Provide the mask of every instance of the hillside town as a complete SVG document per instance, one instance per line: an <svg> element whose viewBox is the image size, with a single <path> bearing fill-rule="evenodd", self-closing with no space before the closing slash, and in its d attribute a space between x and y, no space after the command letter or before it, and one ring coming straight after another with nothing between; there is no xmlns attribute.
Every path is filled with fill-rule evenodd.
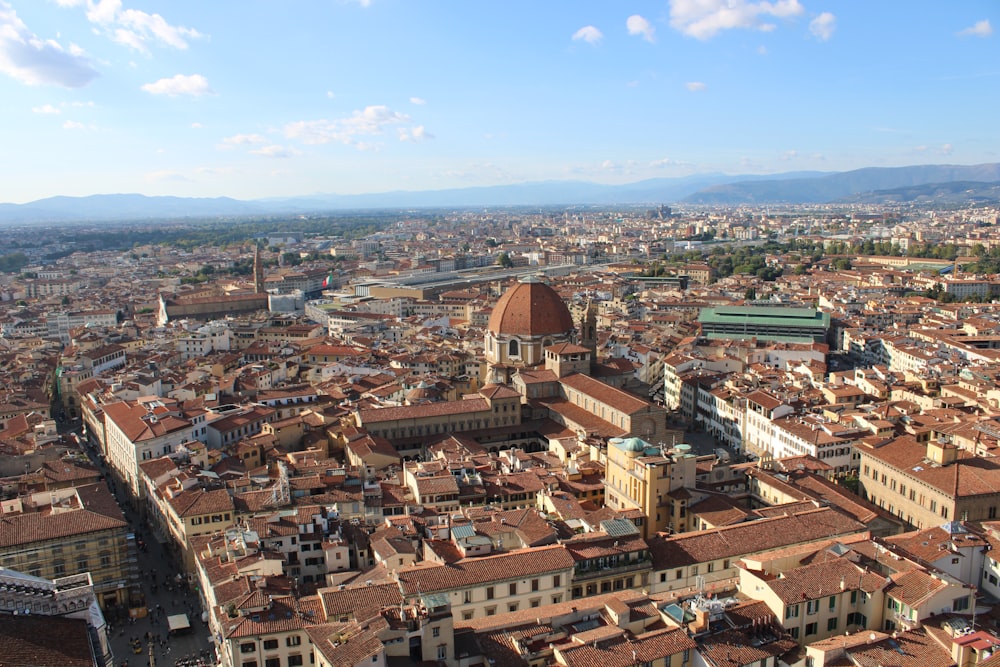
<svg viewBox="0 0 1000 667"><path fill-rule="evenodd" d="M136 243L85 247L48 229L0 231L21 265L0 277L0 652L60 666L219 665L227 667L518 667L994 667L1000 663L1000 410L1000 208L977 206L815 206L783 207L506 210L399 214L357 233L289 232L277 221L268 232L224 244Z"/></svg>

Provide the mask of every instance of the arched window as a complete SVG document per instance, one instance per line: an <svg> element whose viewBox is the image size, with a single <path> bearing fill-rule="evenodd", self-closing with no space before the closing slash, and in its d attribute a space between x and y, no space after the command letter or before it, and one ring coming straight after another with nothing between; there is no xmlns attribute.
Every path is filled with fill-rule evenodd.
<svg viewBox="0 0 1000 667"><path fill-rule="evenodd" d="M519 345L517 340L511 340L508 345L508 356L514 357L519 355Z"/></svg>

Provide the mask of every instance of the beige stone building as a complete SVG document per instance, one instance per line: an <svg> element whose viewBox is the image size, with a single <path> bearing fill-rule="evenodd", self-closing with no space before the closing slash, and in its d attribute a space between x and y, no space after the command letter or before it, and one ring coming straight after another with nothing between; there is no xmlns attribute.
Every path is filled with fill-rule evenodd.
<svg viewBox="0 0 1000 667"><path fill-rule="evenodd" d="M131 589L138 584L138 572L133 569L131 559L134 547L129 538L129 526L114 499L103 483L48 491L2 501L3 519L0 523L0 566L37 577L55 579L90 572L97 600L103 608L129 606Z"/></svg>
<svg viewBox="0 0 1000 667"><path fill-rule="evenodd" d="M479 558L465 559L452 564L431 566L420 564L399 570L396 575L405 599L409 599L431 594L441 594L445 596L455 619L467 620L553 604L568 600L575 562L571 554L561 546L556 545L517 551Z"/></svg>
<svg viewBox="0 0 1000 667"><path fill-rule="evenodd" d="M671 535L660 534L648 540L653 561L650 593L677 592L681 594L699 592L718 592L735 589L739 574L738 563L764 551L801 545L813 551L836 540L851 541L869 538L865 525L830 508L818 508L736 524L715 529Z"/></svg>
<svg viewBox="0 0 1000 667"><path fill-rule="evenodd" d="M877 446L864 443L858 445L861 493L872 503L920 529L955 521L987 521L996 519L1000 501L1000 466L994 458L978 457L953 445L931 439L925 444L917 442L912 436L903 436Z"/></svg>
<svg viewBox="0 0 1000 667"><path fill-rule="evenodd" d="M943 614L970 612L974 590L946 573L923 565L877 543L866 540L848 544L836 543L810 553L800 550L777 550L744 562L740 574L740 592L766 603L792 637L804 645L834 636L874 629L890 632L916 629L927 619Z"/></svg>
<svg viewBox="0 0 1000 667"><path fill-rule="evenodd" d="M693 527L686 512L691 496L685 489L695 487L696 459L687 445L681 445L669 450L637 438L613 438L609 441L605 477L605 505L618 511L639 509L646 519L640 520L643 537L649 537L659 532L683 532Z"/></svg>

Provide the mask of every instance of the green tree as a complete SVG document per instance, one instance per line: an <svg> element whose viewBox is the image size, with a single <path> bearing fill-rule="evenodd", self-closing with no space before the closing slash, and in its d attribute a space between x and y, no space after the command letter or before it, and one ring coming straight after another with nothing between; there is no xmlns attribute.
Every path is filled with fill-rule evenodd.
<svg viewBox="0 0 1000 667"><path fill-rule="evenodd" d="M21 252L8 253L0 256L0 272L15 273L21 270L28 262L27 256Z"/></svg>

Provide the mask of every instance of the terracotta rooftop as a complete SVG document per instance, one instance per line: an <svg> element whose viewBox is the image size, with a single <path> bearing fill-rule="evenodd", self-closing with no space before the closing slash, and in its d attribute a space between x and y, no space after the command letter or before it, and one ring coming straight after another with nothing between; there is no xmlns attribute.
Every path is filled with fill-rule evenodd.
<svg viewBox="0 0 1000 667"><path fill-rule="evenodd" d="M668 569L762 552L768 550L840 535L848 535L865 531L865 525L830 508L821 508L786 516L782 516L741 523L711 530L671 535L659 534L649 540L654 570Z"/></svg>
<svg viewBox="0 0 1000 667"><path fill-rule="evenodd" d="M0 667L90 667L94 664L90 646L88 626L85 620L51 616L0 614Z"/></svg>
<svg viewBox="0 0 1000 667"><path fill-rule="evenodd" d="M573 567L574 559L563 547L554 545L477 558L464 559L451 565L419 565L398 571L399 584L405 595L435 592L482 585L492 582L500 582L548 573L567 571Z"/></svg>
<svg viewBox="0 0 1000 667"><path fill-rule="evenodd" d="M495 334L529 336L564 335L573 331L575 327L568 309L559 294L549 286L538 280L527 279L517 283L506 291L494 307L489 319L487 329Z"/></svg>

